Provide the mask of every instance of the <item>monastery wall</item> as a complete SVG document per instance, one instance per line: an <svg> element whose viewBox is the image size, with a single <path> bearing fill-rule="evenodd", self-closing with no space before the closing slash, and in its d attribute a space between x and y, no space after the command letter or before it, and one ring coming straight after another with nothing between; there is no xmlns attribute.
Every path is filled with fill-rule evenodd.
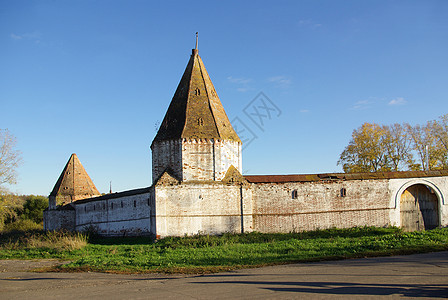
<svg viewBox="0 0 448 300"><path fill-rule="evenodd" d="M228 232L238 233L243 231L248 232L253 230L252 223L252 194L249 186L232 185L228 185L220 183L213 183L196 182L192 183L184 183L176 185L164 185L155 187L155 214L151 216L155 222L157 237L191 235L200 233L207 234L216 234Z"/></svg>
<svg viewBox="0 0 448 300"><path fill-rule="evenodd" d="M73 207L70 206L66 209L58 209L48 210L48 209L43 212L43 222L44 230L51 231L63 229L71 231L75 231L75 209L69 209Z"/></svg>
<svg viewBox="0 0 448 300"><path fill-rule="evenodd" d="M151 211L150 204L153 191L149 188L134 190L121 193L116 193L90 199L75 201L76 215L76 230L80 231L92 229L102 235L109 236L147 235L151 233L150 215Z"/></svg>
<svg viewBox="0 0 448 300"><path fill-rule="evenodd" d="M241 144L237 142L224 140L204 139L184 139L182 143L182 155L183 181L198 180L210 180L219 181L223 179L228 169L232 165L242 173Z"/></svg>
<svg viewBox="0 0 448 300"><path fill-rule="evenodd" d="M153 182L157 180L160 175L168 168L170 168L173 175L180 179L182 178L182 144L181 140L170 140L166 141L159 141L154 143L151 148L152 150L152 174Z"/></svg>
<svg viewBox="0 0 448 300"><path fill-rule="evenodd" d="M384 180L363 180L341 181L308 182L272 183L262 183L252 184L253 192L253 216L254 230L261 232L280 232L303 231L329 228L333 227L344 228L359 226L390 226L390 211L394 209L390 202L391 194L389 187L388 180ZM294 200L294 194L298 195Z"/></svg>

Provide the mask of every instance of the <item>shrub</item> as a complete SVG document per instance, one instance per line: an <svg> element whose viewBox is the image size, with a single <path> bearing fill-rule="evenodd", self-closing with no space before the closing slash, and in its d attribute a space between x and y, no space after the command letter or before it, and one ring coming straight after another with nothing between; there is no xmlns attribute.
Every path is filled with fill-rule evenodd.
<svg viewBox="0 0 448 300"><path fill-rule="evenodd" d="M31 196L27 196L26 201L23 206L23 211L21 215L22 220L23 219L28 219L33 221L36 223L42 223L43 221L43 212L48 206L48 201L47 197L30 195Z"/></svg>
<svg viewBox="0 0 448 300"><path fill-rule="evenodd" d="M31 220L27 219L20 219L16 221L5 225L4 227L4 231L6 232L17 231L24 232L43 229L43 226L40 224L38 224Z"/></svg>

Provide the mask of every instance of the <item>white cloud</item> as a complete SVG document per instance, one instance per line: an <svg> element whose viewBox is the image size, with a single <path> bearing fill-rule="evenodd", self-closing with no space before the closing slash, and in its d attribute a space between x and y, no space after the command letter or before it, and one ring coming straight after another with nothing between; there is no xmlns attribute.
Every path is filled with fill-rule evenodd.
<svg viewBox="0 0 448 300"><path fill-rule="evenodd" d="M366 109L371 108L371 107L374 102L373 100L359 100L361 101L357 101L351 108L353 110L362 110Z"/></svg>
<svg viewBox="0 0 448 300"><path fill-rule="evenodd" d="M235 89L239 92L246 92L252 89L249 84L253 81L251 78L239 77L234 77L230 76L226 78L232 83L238 85L237 89Z"/></svg>
<svg viewBox="0 0 448 300"><path fill-rule="evenodd" d="M351 110L362 110L369 109L375 106L383 106L387 104L387 105L392 106L398 106L407 104L407 101L402 97L398 97L391 100L387 100L387 98L369 97L370 98L366 99L355 102L351 108Z"/></svg>
<svg viewBox="0 0 448 300"><path fill-rule="evenodd" d="M315 22L309 19L305 20L299 20L298 25L302 27L308 27L313 29L318 28L322 26L322 24L320 23Z"/></svg>
<svg viewBox="0 0 448 300"><path fill-rule="evenodd" d="M387 105L395 106L400 105L404 105L408 102L402 97L398 97L394 99L393 99L387 103L389 104Z"/></svg>
<svg viewBox="0 0 448 300"><path fill-rule="evenodd" d="M23 37L19 35L17 35L13 33L9 35L11 36L10 37L14 40L19 40L23 39Z"/></svg>
<svg viewBox="0 0 448 300"><path fill-rule="evenodd" d="M16 40L28 40L33 41L36 43L40 43L41 37L41 33L40 33L36 31L37 32L35 32L20 34L11 33L10 35L11 39Z"/></svg>
<svg viewBox="0 0 448 300"><path fill-rule="evenodd" d="M227 77L228 80L233 83L240 84L247 84L253 81L251 80L253 79L241 77L239 78L235 78L231 76Z"/></svg>
<svg viewBox="0 0 448 300"><path fill-rule="evenodd" d="M292 80L284 76L275 76L273 77L268 78L268 82L275 83L277 86L278 87L282 88L286 88L290 86Z"/></svg>

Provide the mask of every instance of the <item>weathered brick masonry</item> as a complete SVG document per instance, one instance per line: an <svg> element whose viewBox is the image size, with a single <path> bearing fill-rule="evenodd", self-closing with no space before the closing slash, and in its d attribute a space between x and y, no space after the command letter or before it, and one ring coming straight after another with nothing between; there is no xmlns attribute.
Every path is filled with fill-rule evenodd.
<svg viewBox="0 0 448 300"><path fill-rule="evenodd" d="M263 232L282 232L312 230L322 228L338 227L373 226L385 226L390 225L389 216L390 205L389 200L388 180L370 180L366 181L334 181L312 182L270 183L253 184L254 209L253 213L255 230ZM346 196L341 195L341 189L346 189ZM293 193L297 193L297 197L293 197Z"/></svg>

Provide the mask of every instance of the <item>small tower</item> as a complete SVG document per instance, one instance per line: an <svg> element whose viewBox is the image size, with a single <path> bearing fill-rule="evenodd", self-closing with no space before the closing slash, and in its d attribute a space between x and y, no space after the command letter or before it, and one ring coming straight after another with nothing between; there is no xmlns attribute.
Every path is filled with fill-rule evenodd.
<svg viewBox="0 0 448 300"><path fill-rule="evenodd" d="M223 179L227 171L232 165L241 173L242 169L241 141L231 125L219 98L196 48L192 50L192 54L179 84L156 136L151 144L152 156L152 174L154 183L165 170L181 181L201 180L212 181L219 181Z"/></svg>
<svg viewBox="0 0 448 300"><path fill-rule="evenodd" d="M64 205L77 200L99 196L100 194L87 173L81 163L76 154L73 153L62 172L58 180L49 196L49 209L55 209L59 205Z"/></svg>

